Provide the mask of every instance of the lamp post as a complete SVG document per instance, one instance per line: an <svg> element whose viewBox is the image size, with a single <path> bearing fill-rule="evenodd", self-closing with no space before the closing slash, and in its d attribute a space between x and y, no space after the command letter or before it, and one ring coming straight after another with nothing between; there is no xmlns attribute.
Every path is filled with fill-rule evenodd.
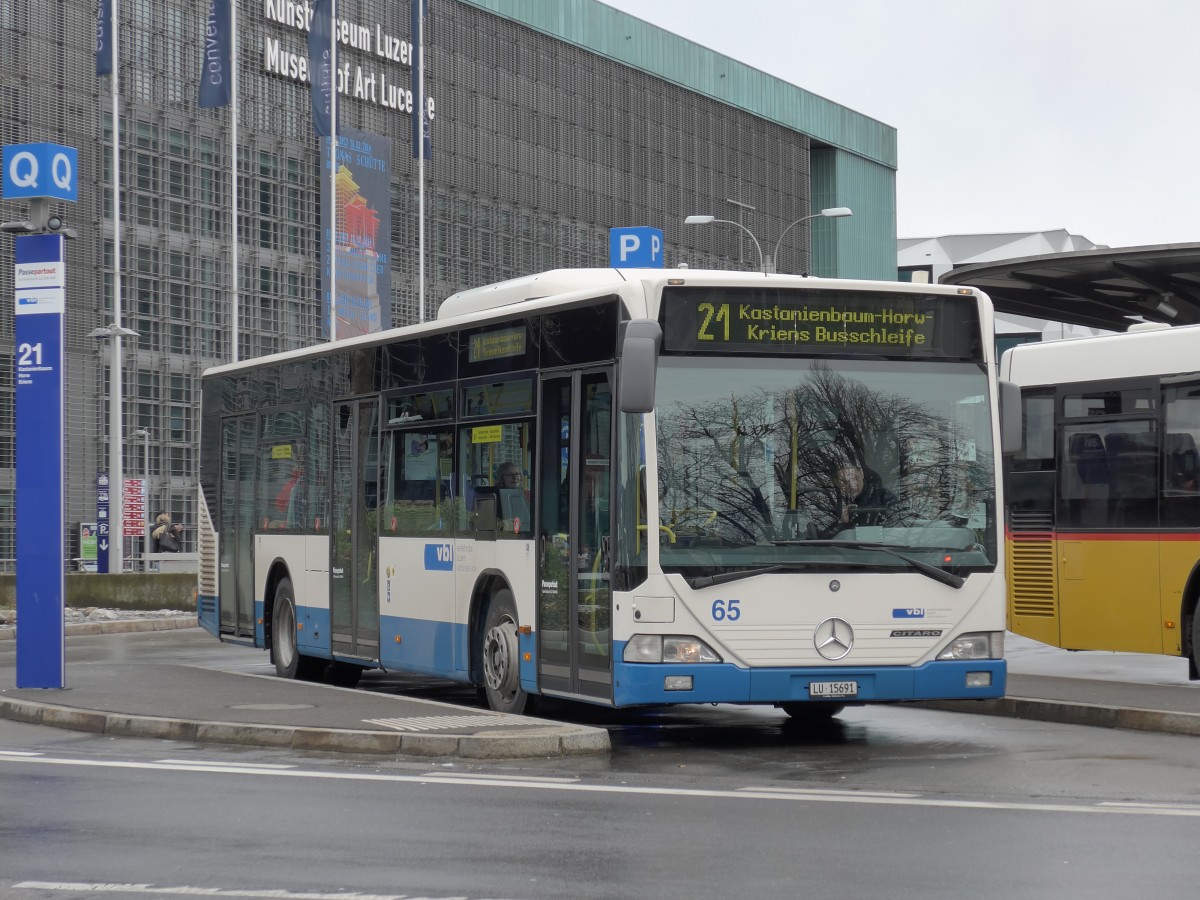
<svg viewBox="0 0 1200 900"><path fill-rule="evenodd" d="M833 218L848 217L853 215L852 209L845 207L836 207L821 209L818 213L802 217L789 224L780 235L776 243L773 254L767 258L765 271L772 273L776 272L779 251L784 237L792 227L800 223L816 218L824 217Z"/></svg>
<svg viewBox="0 0 1200 900"><path fill-rule="evenodd" d="M95 329L87 336L110 341L110 406L109 439L110 443L109 464L109 536L108 569L109 573L121 573L123 569L123 481L121 337L137 337L138 333L115 322Z"/></svg>
<svg viewBox="0 0 1200 900"><path fill-rule="evenodd" d="M738 222L730 220L718 219L711 215L690 215L684 219L684 225L700 225L716 223L729 224L739 228L751 238L758 254L759 270L765 272L765 262L761 247L757 239L749 229Z"/></svg>
<svg viewBox="0 0 1200 900"><path fill-rule="evenodd" d="M737 208L738 216L737 224L745 230L744 219L746 212L757 212L756 207L750 204L740 201L734 199L726 198L725 202ZM743 253L744 243L739 238L739 256L738 261L739 265L744 265L744 260Z"/></svg>
<svg viewBox="0 0 1200 900"><path fill-rule="evenodd" d="M765 256L758 241L750 230L738 222L716 218L710 215L690 215L684 219L684 225L700 225L716 223L729 224L739 228L749 234L758 252L759 260L759 270L765 274L775 272L775 267L781 243L784 237L792 227L802 222L821 217L834 218L847 217L853 215L852 209L845 207L834 207L823 209L817 213L802 217L790 223L781 233L777 242L772 256Z"/></svg>

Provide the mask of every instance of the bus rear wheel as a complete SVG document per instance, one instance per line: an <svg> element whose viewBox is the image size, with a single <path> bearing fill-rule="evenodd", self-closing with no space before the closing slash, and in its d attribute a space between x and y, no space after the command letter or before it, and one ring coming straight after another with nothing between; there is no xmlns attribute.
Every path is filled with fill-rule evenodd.
<svg viewBox="0 0 1200 900"><path fill-rule="evenodd" d="M279 677L293 679L297 677L300 667L300 656L297 645L295 601L292 584L289 578L283 578L277 586L273 602L272 614L271 657Z"/></svg>
<svg viewBox="0 0 1200 900"><path fill-rule="evenodd" d="M809 724L818 724L828 722L844 710L844 705L829 703L783 703L779 706L791 718L799 722Z"/></svg>
<svg viewBox="0 0 1200 900"><path fill-rule="evenodd" d="M311 679L319 676L324 666L324 661L299 654L297 638L295 594L290 578L283 578L276 588L272 610L271 647L271 658L279 677L291 679Z"/></svg>
<svg viewBox="0 0 1200 900"><path fill-rule="evenodd" d="M490 600L484 625L479 662L485 696L490 708L495 711L519 715L524 712L529 701L528 694L520 688L519 665L519 645L515 604L511 591L505 589L497 592Z"/></svg>

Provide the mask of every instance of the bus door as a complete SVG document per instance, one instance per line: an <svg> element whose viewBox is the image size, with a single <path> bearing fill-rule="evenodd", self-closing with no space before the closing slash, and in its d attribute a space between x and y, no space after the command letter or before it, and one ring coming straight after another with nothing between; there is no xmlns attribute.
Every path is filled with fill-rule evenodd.
<svg viewBox="0 0 1200 900"><path fill-rule="evenodd" d="M331 483L332 495L330 590L331 614L331 648L334 656L375 661L379 659L379 614L377 564L378 508L378 463L379 419L377 398L338 403L336 407L333 464Z"/></svg>
<svg viewBox="0 0 1200 900"><path fill-rule="evenodd" d="M539 518L538 671L542 691L612 700L612 602L609 554L612 396L612 373L606 369L543 377L541 384L540 437L537 457Z"/></svg>
<svg viewBox="0 0 1200 900"><path fill-rule="evenodd" d="M219 536L219 592L217 617L220 636L239 641L253 641L255 620L253 548L255 528L256 443L256 415L249 414L224 419L222 423L220 496L217 529Z"/></svg>

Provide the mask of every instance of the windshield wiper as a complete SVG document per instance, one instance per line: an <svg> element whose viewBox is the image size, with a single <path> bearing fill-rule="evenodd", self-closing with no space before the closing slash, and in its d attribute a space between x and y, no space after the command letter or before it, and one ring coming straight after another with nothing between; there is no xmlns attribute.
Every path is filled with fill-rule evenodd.
<svg viewBox="0 0 1200 900"><path fill-rule="evenodd" d="M709 576L685 577L685 581L694 589L698 589L743 579L760 575L785 571L792 572L803 571L814 567L810 565L784 564L778 564L764 567L721 573Z"/></svg>
<svg viewBox="0 0 1200 900"><path fill-rule="evenodd" d="M831 546L873 550L888 554L905 562L924 575L959 590L965 583L965 579L952 573L899 552L893 546L865 541L815 540L799 540L791 541L784 540L773 542L781 546Z"/></svg>

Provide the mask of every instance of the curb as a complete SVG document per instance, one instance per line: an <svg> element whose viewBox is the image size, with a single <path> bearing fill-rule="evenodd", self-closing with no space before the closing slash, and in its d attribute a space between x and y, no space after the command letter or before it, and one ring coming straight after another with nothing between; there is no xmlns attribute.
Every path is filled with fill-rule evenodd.
<svg viewBox="0 0 1200 900"><path fill-rule="evenodd" d="M0 717L23 723L116 736L150 738L188 742L245 745L296 750L363 754L480 759L510 759L560 757L603 753L612 750L607 730L577 727L568 731L554 727L521 731L498 731L485 735L441 735L310 728L176 719L78 709L0 696Z"/></svg>
<svg viewBox="0 0 1200 900"><path fill-rule="evenodd" d="M199 627L196 616L178 616L165 618L126 620L108 620L66 624L64 627L66 636L146 632ZM0 641L15 639L17 630L16 626L0 626Z"/></svg>
<svg viewBox="0 0 1200 900"><path fill-rule="evenodd" d="M1058 723L1193 736L1200 736L1200 714L1099 705L1015 697L1006 697L998 699L971 701L917 701L905 705L935 710L1000 716Z"/></svg>

